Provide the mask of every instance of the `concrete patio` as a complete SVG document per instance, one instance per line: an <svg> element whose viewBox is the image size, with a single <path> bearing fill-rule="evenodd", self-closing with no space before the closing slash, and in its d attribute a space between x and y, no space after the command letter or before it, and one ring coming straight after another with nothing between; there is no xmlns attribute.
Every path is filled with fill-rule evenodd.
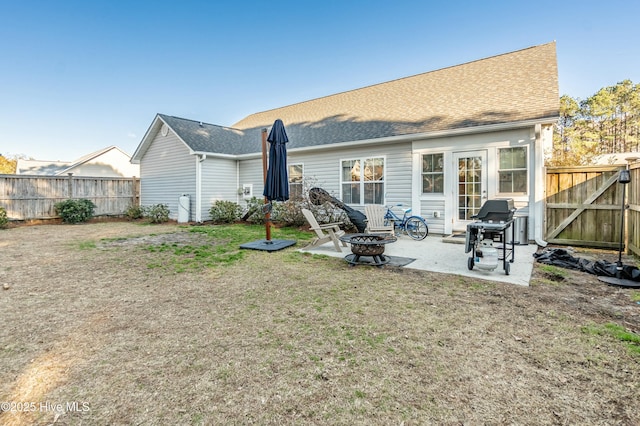
<svg viewBox="0 0 640 426"><path fill-rule="evenodd" d="M498 261L498 267L492 271L485 271L476 267L472 270L468 269L467 263L470 253L465 253L464 238L445 238L435 235L426 237L423 241L416 241L405 235L400 235L397 242L385 245L385 255L414 258L414 261L403 267L434 272L453 274L527 286L529 285L534 259L533 255L537 250L537 245L533 244L515 246L514 262L510 265L510 274L506 275L502 267L502 261ZM337 252L332 243L328 243L310 249L306 248L299 249L302 251L334 257L344 257L351 254L351 247L342 247L342 252ZM373 267L366 265L357 265L354 267Z"/></svg>

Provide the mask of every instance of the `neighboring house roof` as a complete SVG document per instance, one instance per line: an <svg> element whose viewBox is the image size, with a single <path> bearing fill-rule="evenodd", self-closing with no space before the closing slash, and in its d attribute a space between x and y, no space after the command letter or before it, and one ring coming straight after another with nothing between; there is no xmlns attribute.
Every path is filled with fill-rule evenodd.
<svg viewBox="0 0 640 426"><path fill-rule="evenodd" d="M93 160L108 153L113 150L119 151L125 157L129 158L128 154L116 146L110 146L103 149L90 153L71 162L59 161L33 160L23 160L19 159L16 166L16 174L37 175L60 176L74 171L72 170L89 163Z"/></svg>
<svg viewBox="0 0 640 426"><path fill-rule="evenodd" d="M542 45L421 74L391 81L250 115L236 123L230 128L158 114L193 151L237 155L259 152L261 148L260 129L270 127L277 118L283 119L290 142L289 149L442 131L496 124L535 120L555 120L559 114L559 100L557 63L555 42ZM144 141L133 156L134 162L140 159L145 150ZM145 136L157 133L160 124L155 122Z"/></svg>
<svg viewBox="0 0 640 426"><path fill-rule="evenodd" d="M78 167L91 161L92 160L105 154L112 150L120 151L124 156L129 157L129 155L125 152L116 146L110 146L105 148L86 155L78 159L73 162L64 170L63 170L57 174L61 175L65 174L73 169Z"/></svg>
<svg viewBox="0 0 640 426"><path fill-rule="evenodd" d="M593 163L600 165L626 165L630 163L630 162L634 162L640 159L640 152L626 152L622 153L605 154L598 155L593 158Z"/></svg>
<svg viewBox="0 0 640 426"><path fill-rule="evenodd" d="M16 174L31 175L56 175L68 168L71 162L39 160L34 160L18 159L16 166Z"/></svg>

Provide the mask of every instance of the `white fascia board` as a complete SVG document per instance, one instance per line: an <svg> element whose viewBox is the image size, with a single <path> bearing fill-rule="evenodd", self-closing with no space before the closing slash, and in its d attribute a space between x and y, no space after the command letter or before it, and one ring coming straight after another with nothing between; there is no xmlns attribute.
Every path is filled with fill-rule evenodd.
<svg viewBox="0 0 640 426"><path fill-rule="evenodd" d="M531 127L540 124L553 124L557 122L557 117L549 117L545 118L508 123L503 123L454 129L442 130L430 132L418 133L380 138L369 139L357 141L344 142L327 145L312 146L292 149L288 152L301 152L325 149L329 147L333 149L338 148L347 148L377 144L382 144L404 142L469 134L484 133L522 128ZM254 156L260 156L260 153ZM251 158L246 156L242 158Z"/></svg>
<svg viewBox="0 0 640 426"><path fill-rule="evenodd" d="M135 164L140 164L141 157L144 153L150 144L153 138L152 135L154 136L160 131L161 126L156 125L160 122L166 124L161 118L159 114L156 114L152 123L147 130L140 143L131 157L130 163Z"/></svg>
<svg viewBox="0 0 640 426"><path fill-rule="evenodd" d="M354 141L350 141L324 145L317 145L291 149L287 152L297 153L327 149L348 148L363 146L369 146L373 144L382 144L404 142L460 135L491 132L521 128L532 127L538 124L555 124L557 121L557 117L547 117L538 119L507 123L503 123L463 128L451 129L428 132L369 139ZM243 160L259 158L263 155L259 152L239 155L223 154L207 152L198 152L192 151L192 154L206 155L208 157L214 157L230 159Z"/></svg>
<svg viewBox="0 0 640 426"><path fill-rule="evenodd" d="M220 153L208 152L196 151L190 150L190 155L196 155L201 156L202 159L211 158L220 158L225 159L238 160L240 156L231 154L224 154Z"/></svg>

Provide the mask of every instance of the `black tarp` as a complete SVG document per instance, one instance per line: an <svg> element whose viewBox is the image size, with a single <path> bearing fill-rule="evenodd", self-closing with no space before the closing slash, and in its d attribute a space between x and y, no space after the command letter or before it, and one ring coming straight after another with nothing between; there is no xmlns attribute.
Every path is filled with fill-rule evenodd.
<svg viewBox="0 0 640 426"><path fill-rule="evenodd" d="M600 276L617 277L617 264L603 260L592 261L572 256L566 249L556 248L550 248L538 253L533 254L537 262L569 269L578 270ZM640 270L636 267L624 264L619 278L623 279L640 282Z"/></svg>
<svg viewBox="0 0 640 426"><path fill-rule="evenodd" d="M357 229L359 233L364 233L366 226L366 216L362 213L348 206L338 199L332 196L325 190L321 188L314 187L309 190L309 200L315 205L320 205L324 202L330 203L336 207L342 209L347 215L352 223Z"/></svg>

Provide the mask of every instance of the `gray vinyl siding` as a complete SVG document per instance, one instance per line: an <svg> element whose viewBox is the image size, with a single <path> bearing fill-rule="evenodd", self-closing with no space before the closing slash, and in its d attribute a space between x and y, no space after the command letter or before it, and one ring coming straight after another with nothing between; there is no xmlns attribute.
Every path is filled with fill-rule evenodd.
<svg viewBox="0 0 640 426"><path fill-rule="evenodd" d="M367 147L335 150L288 152L288 164L302 164L306 183L322 188L337 198L341 197L340 179L341 165L342 160L358 158L385 157L385 181L386 203L393 203L402 202L409 205L411 201L411 142L399 144L390 144L373 148ZM253 184L253 196L262 197L263 185L263 175L261 158L247 160L240 162L239 179L239 186L246 184ZM355 209L363 210L364 206L360 205L352 205Z"/></svg>
<svg viewBox="0 0 640 426"><path fill-rule="evenodd" d="M210 220L210 216L209 211L215 201L220 200L238 202L237 165L237 160L214 158L209 158L201 163L201 167L202 184L201 191L202 195L201 216L203 221Z"/></svg>
<svg viewBox="0 0 640 426"><path fill-rule="evenodd" d="M262 160L261 158L257 158L253 159L240 161L239 172L238 187L241 187L245 184L251 184L253 187L253 196L259 198L263 197L264 182ZM238 197L238 203L245 208L247 199L246 201L243 197ZM288 161L291 161L290 156Z"/></svg>
<svg viewBox="0 0 640 426"><path fill-rule="evenodd" d="M406 142L401 144L391 144L382 146L357 148L305 153L290 153L288 160L290 164L304 164L304 177L315 185L324 189L337 198L341 199L340 177L342 160L377 157L385 158L385 204L402 202L409 205L411 201L411 144ZM352 207L363 211L364 206L359 204Z"/></svg>
<svg viewBox="0 0 640 426"><path fill-rule="evenodd" d="M445 234L445 205L446 203L444 197L435 197L428 199L421 199L419 209L414 209L413 213L421 216L426 220L429 230L429 234L437 234L441 235ZM434 217L434 212L438 212L439 218Z"/></svg>
<svg viewBox="0 0 640 426"><path fill-rule="evenodd" d="M190 220L194 218L193 211L195 204L196 187L195 172L195 156L191 155L188 148L179 140L173 132L169 132L167 136L163 136L159 133L150 145L140 163L141 185L141 206L149 206L159 204L167 204L170 211L170 218L177 219L179 197L183 194L189 194L191 199Z"/></svg>

